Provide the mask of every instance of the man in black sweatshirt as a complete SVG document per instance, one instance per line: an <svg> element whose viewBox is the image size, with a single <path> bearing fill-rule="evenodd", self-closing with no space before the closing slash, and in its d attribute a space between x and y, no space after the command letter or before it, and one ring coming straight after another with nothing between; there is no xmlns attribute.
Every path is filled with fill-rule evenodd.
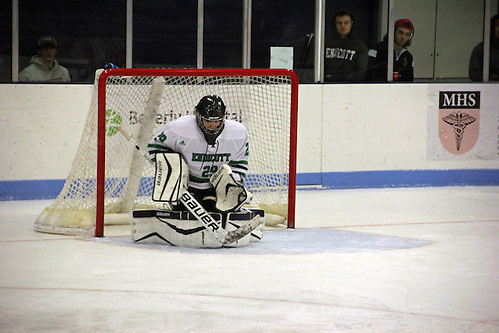
<svg viewBox="0 0 499 333"><path fill-rule="evenodd" d="M414 81L414 72L413 57L407 48L409 46L414 35L414 24L408 19L400 19L395 22L394 33L393 66L393 81ZM386 35L382 41L373 46L369 51L369 63L366 81L383 82L387 82L388 56L388 39Z"/></svg>
<svg viewBox="0 0 499 333"><path fill-rule="evenodd" d="M358 82L364 80L367 68L368 60L367 46L364 42L354 36L353 31L353 17L349 12L341 11L334 15L335 29L333 31L332 37L327 40L325 44L325 72L324 78L325 82Z"/></svg>

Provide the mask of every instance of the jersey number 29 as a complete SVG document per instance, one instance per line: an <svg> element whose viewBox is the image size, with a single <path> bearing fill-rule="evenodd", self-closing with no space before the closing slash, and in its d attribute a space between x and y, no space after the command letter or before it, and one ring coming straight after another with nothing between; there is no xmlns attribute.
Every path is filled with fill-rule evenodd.
<svg viewBox="0 0 499 333"><path fill-rule="evenodd" d="M211 165L213 166L204 166L203 169L202 177L210 178L212 174L216 173L218 169L219 168L215 165Z"/></svg>

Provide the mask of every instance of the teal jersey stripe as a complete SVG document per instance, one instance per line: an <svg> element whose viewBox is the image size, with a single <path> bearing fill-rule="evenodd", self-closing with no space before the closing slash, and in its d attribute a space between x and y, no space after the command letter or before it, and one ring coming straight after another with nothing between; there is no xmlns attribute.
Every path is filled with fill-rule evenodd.
<svg viewBox="0 0 499 333"><path fill-rule="evenodd" d="M246 171L249 169L245 166L237 165L232 165L231 168L234 169L240 169Z"/></svg>
<svg viewBox="0 0 499 333"><path fill-rule="evenodd" d="M194 176L192 175L193 174L189 175L189 180L197 183L205 183L209 182L209 179L203 178L201 178Z"/></svg>
<svg viewBox="0 0 499 333"><path fill-rule="evenodd" d="M146 146L149 148L164 149L171 149L167 147L168 146L157 144L151 144L151 143Z"/></svg>
<svg viewBox="0 0 499 333"><path fill-rule="evenodd" d="M239 174L244 180L246 177L246 173L241 172L236 170L233 170L233 172Z"/></svg>
<svg viewBox="0 0 499 333"><path fill-rule="evenodd" d="M234 161L231 161L227 164L231 165L235 165L242 164L247 165L248 163L248 161L244 160L236 161L232 160Z"/></svg>

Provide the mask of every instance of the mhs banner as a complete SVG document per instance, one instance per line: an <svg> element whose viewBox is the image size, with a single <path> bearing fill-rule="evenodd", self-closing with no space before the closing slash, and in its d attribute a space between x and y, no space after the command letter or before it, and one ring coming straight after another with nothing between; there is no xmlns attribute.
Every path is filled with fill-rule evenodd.
<svg viewBox="0 0 499 333"><path fill-rule="evenodd" d="M437 84L428 86L427 149L427 160L492 160L499 159L499 91L497 85L474 84Z"/></svg>
<svg viewBox="0 0 499 333"><path fill-rule="evenodd" d="M442 146L448 151L453 154L463 154L471 150L478 141L480 126L480 91L457 92L455 91L440 91L439 96L439 136Z"/></svg>

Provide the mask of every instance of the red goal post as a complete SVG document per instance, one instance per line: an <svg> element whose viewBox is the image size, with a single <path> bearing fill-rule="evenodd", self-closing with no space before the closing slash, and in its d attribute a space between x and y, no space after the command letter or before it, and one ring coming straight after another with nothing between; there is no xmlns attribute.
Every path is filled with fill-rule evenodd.
<svg viewBox="0 0 499 333"><path fill-rule="evenodd" d="M250 133L250 157L245 185L253 194L252 205L265 210L268 217L291 228L295 227L296 161L297 137L298 79L293 71L281 69L110 69L97 72L93 98L78 150L63 190L50 206L43 211L35 222L35 230L52 233L94 235L101 238L104 234L104 224L130 224L130 212L135 209L162 208L151 200L155 167L148 164L131 143L118 133L117 128L122 128L134 138L144 148L155 133L167 122L187 114L192 114L199 99L205 95L214 94L221 96L227 107L227 118L242 122Z"/></svg>

